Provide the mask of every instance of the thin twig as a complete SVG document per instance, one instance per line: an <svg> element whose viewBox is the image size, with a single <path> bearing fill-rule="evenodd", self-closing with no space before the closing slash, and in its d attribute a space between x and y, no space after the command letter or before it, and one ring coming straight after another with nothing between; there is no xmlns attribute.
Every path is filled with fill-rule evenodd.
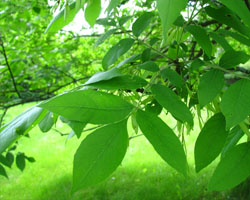
<svg viewBox="0 0 250 200"><path fill-rule="evenodd" d="M11 77L14 88L19 98L22 99L22 98L17 88L17 85L15 81L14 76L10 67L6 53L3 41L2 42L1 34L0 37L0 44L2 48L2 51L6 64Z"/></svg>

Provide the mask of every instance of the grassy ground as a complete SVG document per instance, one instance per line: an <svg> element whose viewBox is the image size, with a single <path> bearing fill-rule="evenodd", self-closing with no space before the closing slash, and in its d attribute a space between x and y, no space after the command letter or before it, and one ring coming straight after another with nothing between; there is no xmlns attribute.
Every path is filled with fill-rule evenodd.
<svg viewBox="0 0 250 200"><path fill-rule="evenodd" d="M205 169L199 174L194 174L193 163L193 145L198 132L196 129L187 139L188 160L190 165L190 173L189 177L185 178L172 169L165 163L161 159L154 151L150 144L146 141L144 137L138 137L131 140L129 148L125 158L122 164L113 175L105 181L93 187L90 187L70 196L71 184L73 155L81 140L74 138L65 142L65 137L63 137L53 130L45 134L40 132L36 127L30 134L31 138L21 138L17 151L23 151L29 156L35 157L36 161L34 164L28 164L23 173L13 165L12 170L7 170L10 180L0 177L0 200L78 200L82 199L87 200L178 200L184 199L188 200L195 199L239 199L234 198L231 191L221 192L208 192L206 188L209 178L217 161L216 161L209 167ZM28 106L24 107L19 107L9 112L7 117L11 118ZM66 133L70 129L59 123L57 128Z"/></svg>

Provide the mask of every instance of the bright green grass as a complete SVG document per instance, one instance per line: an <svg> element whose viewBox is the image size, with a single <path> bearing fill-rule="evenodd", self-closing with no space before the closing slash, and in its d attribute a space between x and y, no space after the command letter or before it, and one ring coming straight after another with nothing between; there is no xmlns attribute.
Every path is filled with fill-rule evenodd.
<svg viewBox="0 0 250 200"><path fill-rule="evenodd" d="M208 192L206 188L209 178L215 165L218 160L213 163L209 167L198 174L194 174L193 163L193 148L195 139L198 133L197 129L187 137L187 145L188 159L190 166L190 175L186 178L179 174L162 161L144 137L139 137L132 139L125 158L120 167L105 181L93 187L86 188L72 196L70 194L72 179L72 167L73 155L84 136L79 141L75 138L69 140L65 143L66 138L61 136L53 130L47 133L41 133L37 127L30 134L31 138L23 137L20 141L16 152L20 151L24 152L29 156L35 157L36 161L34 164L27 164L26 168L23 173L13 165L12 169L7 171L10 179L8 180L0 176L0 200L78 200L82 199L87 200L172 200L183 199L187 200L196 199L231 199L229 191L225 192ZM11 118L28 106L15 108L8 113L8 119ZM70 129L58 122L57 128L66 134ZM168 122L172 128L174 124ZM133 131L128 127L130 132Z"/></svg>

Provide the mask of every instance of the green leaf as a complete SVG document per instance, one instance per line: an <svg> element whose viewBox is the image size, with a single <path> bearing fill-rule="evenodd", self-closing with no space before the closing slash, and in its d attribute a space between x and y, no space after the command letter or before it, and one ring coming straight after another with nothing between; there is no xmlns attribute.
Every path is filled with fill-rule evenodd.
<svg viewBox="0 0 250 200"><path fill-rule="evenodd" d="M195 162L196 172L198 172L207 166L219 155L222 150L226 140L228 134L226 130L225 129L225 120L224 116L220 113L219 113L217 114L216 114L207 121L200 133L196 141L195 146L194 152L195 158Z"/></svg>
<svg viewBox="0 0 250 200"><path fill-rule="evenodd" d="M140 58L140 54L137 54L133 55L128 58L127 58L119 63L119 64L115 66L115 68L119 68L125 65L133 62L139 59Z"/></svg>
<svg viewBox="0 0 250 200"><path fill-rule="evenodd" d="M156 64L152 61L148 61L138 66L139 69L142 69L153 72L156 72L160 70L158 65Z"/></svg>
<svg viewBox="0 0 250 200"><path fill-rule="evenodd" d="M231 10L235 12L250 28L250 13L247 7L244 2L245 1L229 0L220 0L221 2Z"/></svg>
<svg viewBox="0 0 250 200"><path fill-rule="evenodd" d="M11 168L12 164L13 164L14 158L13 154L8 152L5 157L2 155L0 155L0 163L1 163L6 166L10 168Z"/></svg>
<svg viewBox="0 0 250 200"><path fill-rule="evenodd" d="M151 21L152 16L153 18L153 14L151 13L146 12L135 21L132 26L132 30L133 34L137 37L139 37L139 36L147 27L150 23Z"/></svg>
<svg viewBox="0 0 250 200"><path fill-rule="evenodd" d="M243 143L236 146L229 151L226 155L220 162L215 170L213 175L208 186L209 191L210 190L214 190L218 191L225 190L229 189L237 185L246 179L250 174L250 144L249 142L247 143Z"/></svg>
<svg viewBox="0 0 250 200"><path fill-rule="evenodd" d="M239 18L231 11L225 7L221 7L218 9L213 8L209 6L205 8L206 13L211 17L215 19L219 22L233 28L235 30L249 37L250 35L249 30L250 32L250 29L243 24L241 22Z"/></svg>
<svg viewBox="0 0 250 200"><path fill-rule="evenodd" d="M110 80L102 81L95 83L87 85L96 88L109 90L124 89L137 89L146 86L148 82L140 77L136 76L126 75L122 76L121 76L110 79Z"/></svg>
<svg viewBox="0 0 250 200"><path fill-rule="evenodd" d="M74 157L73 170L73 183L72 192L76 192L76 191L85 187L93 185L98 183L106 179L121 163L125 155L128 145L127 120L114 124L111 124L96 130L84 139L77 150Z"/></svg>
<svg viewBox="0 0 250 200"><path fill-rule="evenodd" d="M234 147L242 137L244 134L244 133L240 127L241 126L237 126L235 127L230 131L226 141L223 149L221 154L221 158L224 158L228 151Z"/></svg>
<svg viewBox="0 0 250 200"><path fill-rule="evenodd" d="M97 18L99 17L101 10L101 0L88 0L87 2L87 6L85 10L85 19L88 23L89 25L93 27L95 23Z"/></svg>
<svg viewBox="0 0 250 200"><path fill-rule="evenodd" d="M200 27L202 26L192 25L190 25L186 27L186 30L191 33L194 37L195 39L198 43L204 50L207 55L207 56L211 57L212 51L212 44L208 35L204 28Z"/></svg>
<svg viewBox="0 0 250 200"><path fill-rule="evenodd" d="M186 175L187 171L187 163L186 158L183 147L182 146L178 138L172 130L158 117L154 114L147 112L139 110L138 110L136 115L136 119L141 130L145 136L149 141L152 145L156 151L162 158L164 160L172 167L182 174Z"/></svg>
<svg viewBox="0 0 250 200"><path fill-rule="evenodd" d="M101 44L113 34L118 30L116 29L111 29L109 30L99 37L94 46L96 47L100 45Z"/></svg>
<svg viewBox="0 0 250 200"><path fill-rule="evenodd" d="M7 178L8 180L8 176L3 166L1 164L0 166L0 175L1 175Z"/></svg>
<svg viewBox="0 0 250 200"><path fill-rule="evenodd" d="M161 105L167 110L176 118L182 121L182 122L186 122L191 126L193 126L193 117L189 109L188 108L172 90L165 86L161 85L158 84L157 86L156 84L151 87L151 90L156 99L160 105Z"/></svg>
<svg viewBox="0 0 250 200"><path fill-rule="evenodd" d="M75 16L78 12L80 9L80 7L77 11L75 7L76 6L76 2L70 4L66 19L64 21L64 13L66 8L65 8L59 12L59 14L54 17L49 24L45 32L46 33L51 33L49 32L55 33L62 29L65 26L69 24L73 20ZM83 8L83 5L82 6Z"/></svg>
<svg viewBox="0 0 250 200"><path fill-rule="evenodd" d="M220 44L225 51L232 50L232 48L225 38L225 37L222 36L214 32L212 32L208 34L214 39L212 40L214 40L219 44Z"/></svg>
<svg viewBox="0 0 250 200"><path fill-rule="evenodd" d="M116 45L115 45L110 49L109 50L104 57L102 63L103 68L106 69L111 65L115 63L119 57L126 53L132 46L135 40L128 38L120 40Z"/></svg>
<svg viewBox="0 0 250 200"><path fill-rule="evenodd" d="M228 69L229 68L237 67L237 65L241 64L245 64L250 58L250 56L245 53L246 52L240 51L228 50L230 51L226 51L222 56L219 62L219 65L224 68Z"/></svg>
<svg viewBox="0 0 250 200"><path fill-rule="evenodd" d="M49 112L48 111L42 120L41 120L39 124L38 124L41 131L44 132L48 132L52 127L54 123L53 113Z"/></svg>
<svg viewBox="0 0 250 200"><path fill-rule="evenodd" d="M181 12L186 6L188 1L186 0L157 0L157 8L159 12L160 17L162 22L163 32L163 37L164 39L163 44L165 44L167 38L167 34L169 29L179 16Z"/></svg>
<svg viewBox="0 0 250 200"><path fill-rule="evenodd" d="M108 5L107 11L106 9L108 16L112 10L120 4L122 0L110 0L109 7Z"/></svg>
<svg viewBox="0 0 250 200"><path fill-rule="evenodd" d="M156 115L159 115L161 112L163 108L162 107L154 98L153 100L149 105L148 103L145 107L145 111L153 113Z"/></svg>
<svg viewBox="0 0 250 200"><path fill-rule="evenodd" d="M238 124L244 120L250 113L250 100L249 102L250 96L250 81L248 80L244 80L242 79L232 84L224 94L221 101L221 108L222 112L226 119L226 125L227 129L228 129Z"/></svg>
<svg viewBox="0 0 250 200"><path fill-rule="evenodd" d="M18 153L16 157L16 164L18 168L22 171L25 169L25 157L24 153Z"/></svg>
<svg viewBox="0 0 250 200"><path fill-rule="evenodd" d="M109 80L115 77L124 76L120 71L120 70L116 68L113 68L107 71L95 73L84 85L88 85L94 83L101 82L99 81Z"/></svg>
<svg viewBox="0 0 250 200"><path fill-rule="evenodd" d="M32 107L19 115L14 119L10 122L4 126L0 133L0 153L1 153L13 143L16 139L20 137L20 135L24 135L36 125L44 116L46 112L47 111L43 111L43 109L36 107Z"/></svg>
<svg viewBox="0 0 250 200"><path fill-rule="evenodd" d="M225 36L229 36L236 40L242 44L247 45L245 46L250 46L250 39L247 38L242 35L235 32L230 31L226 30L218 30L218 34L219 33Z"/></svg>
<svg viewBox="0 0 250 200"><path fill-rule="evenodd" d="M114 95L96 91L92 90L79 90L81 91L76 91L60 95L40 104L39 106L45 108L62 116L69 120L78 121L86 123L99 124L106 124L111 123L122 120L127 117L134 107L120 97Z"/></svg>
<svg viewBox="0 0 250 200"><path fill-rule="evenodd" d="M202 107L206 105L212 101L221 91L224 85L224 75L221 71L214 69L207 71L202 77L201 77L198 89L198 97L201 108Z"/></svg>
<svg viewBox="0 0 250 200"><path fill-rule="evenodd" d="M168 79L172 84L180 89L181 87L182 89L183 82L182 77L175 71L171 69L167 68L166 68L161 71L161 75L164 80Z"/></svg>
<svg viewBox="0 0 250 200"><path fill-rule="evenodd" d="M67 123L72 129L77 137L78 138L80 138L81 134L83 130L87 124L88 123L84 123L77 121L68 121Z"/></svg>

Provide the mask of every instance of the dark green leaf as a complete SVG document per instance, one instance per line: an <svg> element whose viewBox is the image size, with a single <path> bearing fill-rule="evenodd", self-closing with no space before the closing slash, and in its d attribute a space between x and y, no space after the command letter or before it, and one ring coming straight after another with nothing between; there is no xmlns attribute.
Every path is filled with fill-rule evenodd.
<svg viewBox="0 0 250 200"><path fill-rule="evenodd" d="M185 154L182 146L178 138L172 130L158 117L154 114L147 112L139 110L138 110L136 115L136 119L138 123L141 130L145 136L153 146L156 151L162 158L164 160L171 166L178 171L185 175L186 175L187 169L187 163Z"/></svg>
<svg viewBox="0 0 250 200"><path fill-rule="evenodd" d="M237 126L235 127L230 131L226 141L223 149L221 155L222 158L225 157L225 156L229 150L233 148L238 142L242 137L244 134L244 133L240 127L241 126Z"/></svg>
<svg viewBox="0 0 250 200"><path fill-rule="evenodd" d="M29 161L30 163L34 163L35 161L36 160L32 157L29 157L25 156L25 159Z"/></svg>
<svg viewBox="0 0 250 200"><path fill-rule="evenodd" d="M153 18L153 14L151 13L146 12L135 21L132 26L132 30L133 34L137 37L139 37L139 36L147 27L150 23L151 21L152 16Z"/></svg>
<svg viewBox="0 0 250 200"><path fill-rule="evenodd" d="M25 157L24 153L18 153L16 157L16 164L18 168L22 171L25 169Z"/></svg>
<svg viewBox="0 0 250 200"><path fill-rule="evenodd" d="M160 70L157 64L156 64L152 61L148 61L138 66L139 69L142 69L153 72L156 72Z"/></svg>
<svg viewBox="0 0 250 200"><path fill-rule="evenodd" d="M143 87L147 85L147 81L137 76L125 75L123 76L121 76L110 79L111 80L96 82L98 83L89 84L89 86L91 86L95 88L110 90L121 89L137 89Z"/></svg>
<svg viewBox="0 0 250 200"><path fill-rule="evenodd" d="M239 18L231 11L225 7L221 7L218 9L213 8L208 6L208 7L205 8L207 14L218 21L219 22L223 24L225 24L231 27L237 31L247 36L250 36L250 32L249 34L250 29L243 24L241 22Z"/></svg>
<svg viewBox="0 0 250 200"><path fill-rule="evenodd" d="M134 42L134 40L129 38L125 39L120 40L116 45L115 45L110 49L109 50L104 57L102 63L103 68L106 69L111 65L115 63L119 57L126 53L132 46Z"/></svg>
<svg viewBox="0 0 250 200"><path fill-rule="evenodd" d="M133 106L124 100L120 97L113 95L105 93L92 90L83 90L81 91L76 91L60 95L45 102L39 105L40 106L58 114L61 115L69 120L84 122L84 123L103 124L113 123L114 122L119 121L127 117L133 108Z"/></svg>
<svg viewBox="0 0 250 200"><path fill-rule="evenodd" d="M0 166L0 175L1 175L7 178L8 180L8 176L3 166L1 164Z"/></svg>
<svg viewBox="0 0 250 200"><path fill-rule="evenodd" d="M6 157L0 154L0 163L10 168L11 166L11 164Z"/></svg>
<svg viewBox="0 0 250 200"><path fill-rule="evenodd" d="M206 105L212 101L221 91L224 85L224 75L221 71L213 69L207 72L201 77L198 89L198 97L201 108L202 107Z"/></svg>
<svg viewBox="0 0 250 200"><path fill-rule="evenodd" d="M225 129L225 120L224 116L220 113L219 113L217 114L216 114L207 121L200 133L196 141L195 146L194 154L195 156L195 163L196 171L198 172L210 164L220 153L223 148L224 145L228 134L226 130Z"/></svg>
<svg viewBox="0 0 250 200"><path fill-rule="evenodd" d="M81 134L83 130L87 124L85 123L84 123L77 121L68 121L68 123L67 123L72 129L77 137L78 138L80 138Z"/></svg>
<svg viewBox="0 0 250 200"><path fill-rule="evenodd" d="M90 26L94 26L95 23L97 18L99 17L101 10L101 0L88 0L87 2L87 6L85 10L85 18L87 22L88 22Z"/></svg>
<svg viewBox="0 0 250 200"><path fill-rule="evenodd" d="M52 127L54 123L53 113L49 112L48 111L42 120L41 120L39 124L38 124L41 131L44 132L48 132Z"/></svg>
<svg viewBox="0 0 250 200"><path fill-rule="evenodd" d="M250 46L250 39L247 38L242 35L235 32L230 31L226 30L218 30L218 33L220 33L226 36L229 36L236 40L242 44L247 45L245 46Z"/></svg>
<svg viewBox="0 0 250 200"><path fill-rule="evenodd" d="M9 167L11 167L14 161L14 156L11 152L7 152L6 156L5 156L9 164Z"/></svg>
<svg viewBox="0 0 250 200"><path fill-rule="evenodd" d="M232 50L232 48L229 44L225 38L225 37L222 36L213 32L212 32L208 34L210 34L210 35L213 39L214 40L222 46L222 47L225 51Z"/></svg>
<svg viewBox="0 0 250 200"><path fill-rule="evenodd" d="M245 64L250 58L250 56L245 53L246 52L240 51L228 50L230 51L226 51L222 56L219 62L219 65L224 68L230 68L237 67L237 65L241 64Z"/></svg>
<svg viewBox="0 0 250 200"><path fill-rule="evenodd" d="M163 35L164 41L163 43L165 44L167 38L167 34L169 29L179 16L182 10L186 7L187 3L187 0L157 0L157 8L159 12L160 17L162 22L163 30Z"/></svg>
<svg viewBox="0 0 250 200"><path fill-rule="evenodd" d="M167 110L176 118L182 121L182 122L186 122L191 126L193 126L193 117L189 109L188 108L173 91L167 87L162 85L153 85L151 88L151 90L156 99L160 105L161 105Z"/></svg>
<svg viewBox="0 0 250 200"><path fill-rule="evenodd" d="M145 111L153 113L157 115L159 115L161 112L163 108L162 107L158 102L154 99L151 103L146 105L145 107Z"/></svg>
<svg viewBox="0 0 250 200"><path fill-rule="evenodd" d="M98 129L89 135L83 140L76 153L74 157L73 170L73 185L72 192L75 192L80 189L89 186L93 185L102 181L108 177L121 163L125 155L128 144L127 120L114 124L111 124L104 127Z"/></svg>
<svg viewBox="0 0 250 200"><path fill-rule="evenodd" d="M250 100L249 102L250 96L250 81L248 80L244 80L242 79L230 86L223 96L221 102L221 109L226 119L226 125L227 129L228 129L236 125L244 120L250 113Z"/></svg>
<svg viewBox="0 0 250 200"><path fill-rule="evenodd" d="M250 28L250 13L246 5L245 5L244 1L228 0L220 0L223 4L227 6L230 10L234 11Z"/></svg>
<svg viewBox="0 0 250 200"><path fill-rule="evenodd" d="M24 135L36 125L44 116L46 112L47 111L43 111L43 109L36 107L32 107L19 115L14 119L10 122L4 126L0 133L0 153L1 153L13 143L20 135Z"/></svg>
<svg viewBox="0 0 250 200"><path fill-rule="evenodd" d="M145 62L150 60L151 52L151 48L148 48L144 50L141 56L142 63L143 62Z"/></svg>
<svg viewBox="0 0 250 200"><path fill-rule="evenodd" d="M237 185L246 179L250 174L250 144L249 142L247 143L243 143L236 146L232 148L220 162L215 170L215 171L210 181L209 186L208 185L209 190L214 190L218 191L225 190L229 189Z"/></svg>
<svg viewBox="0 0 250 200"><path fill-rule="evenodd" d="M198 43L204 50L207 55L207 56L211 57L212 51L212 44L208 35L204 28L200 27L202 26L192 25L190 25L186 27L186 30L192 34Z"/></svg>
<svg viewBox="0 0 250 200"><path fill-rule="evenodd" d="M181 88L183 84L183 81L180 75L175 71L171 69L167 68L166 68L161 71L161 75L164 80L168 79L173 85L179 88Z"/></svg>

